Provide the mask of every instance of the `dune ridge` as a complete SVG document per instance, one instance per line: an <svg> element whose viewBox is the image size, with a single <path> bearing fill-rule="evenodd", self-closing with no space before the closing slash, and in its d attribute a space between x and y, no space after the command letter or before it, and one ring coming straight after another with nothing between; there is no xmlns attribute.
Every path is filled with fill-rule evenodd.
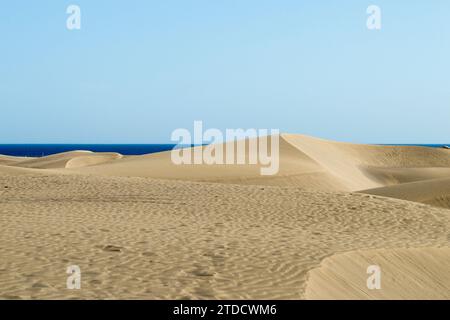
<svg viewBox="0 0 450 320"><path fill-rule="evenodd" d="M38 169L50 169L73 168L83 167L105 163L114 160L123 158L122 154L112 152L96 153L89 151L77 150L79 151L73 151L35 158L20 158L8 157L12 160L8 165L16 167Z"/></svg>
<svg viewBox="0 0 450 320"><path fill-rule="evenodd" d="M139 156L125 157L116 153L97 153L82 151L75 151L41 158L27 159L15 159L9 156L2 164L16 167L42 169L62 169L67 173L100 175L105 176L128 176L166 179L251 185L265 185L297 187L323 191L345 191L352 192L378 189L388 187L381 196L390 196L388 190L394 190L393 186L409 183L450 177L450 150L426 147L367 145L330 141L302 135L280 134L280 161L279 172L272 176L261 176L260 165L209 165L205 164L189 165L176 165L172 163L170 151ZM430 198L448 198L448 188L441 182L431 189L438 192L435 197L427 190ZM447 200L423 202L434 205L447 206ZM419 198L403 196L402 199L420 202ZM249 159L249 139L246 139L246 158ZM445 194L438 193L445 190ZM416 188L421 189L417 183Z"/></svg>
<svg viewBox="0 0 450 320"><path fill-rule="evenodd" d="M23 157L18 157L14 156L2 155L0 153L0 165L9 165L26 160L32 159L33 158Z"/></svg>
<svg viewBox="0 0 450 320"><path fill-rule="evenodd" d="M48 159L40 159L13 163L14 166L42 168L67 168L69 173L91 174L108 176L128 176L211 182L254 185L269 185L298 187L318 190L341 191L356 191L376 188L408 182L425 180L447 176L450 177L450 150L421 147L362 145L323 140L302 135L282 134L280 138L280 170L275 176L260 176L260 165L176 165L172 163L170 151L139 156L125 157L116 154L103 162L102 156L92 153L91 157L96 157L99 161L86 161L90 166L84 165L84 161L77 158L87 155L73 153L56 155ZM247 139L246 159L249 159Z"/></svg>

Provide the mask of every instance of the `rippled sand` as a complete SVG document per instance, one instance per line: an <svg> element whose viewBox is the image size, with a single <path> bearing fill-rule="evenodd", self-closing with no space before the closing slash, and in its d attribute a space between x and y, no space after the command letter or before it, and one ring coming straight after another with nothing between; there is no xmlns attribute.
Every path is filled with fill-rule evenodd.
<svg viewBox="0 0 450 320"><path fill-rule="evenodd" d="M166 153L127 158L116 154L92 154L78 152L37 159L0 157L0 299L67 299L71 298L142 299L306 299L355 299L449 298L450 216L445 200L434 203L428 199L447 196L447 182L432 182L434 193L428 188L427 201L415 196L407 200L395 199L389 188L413 182L424 184L450 173L450 152L436 149L368 146L336 143L300 136L282 136L280 173L273 177L261 177L253 166L173 167ZM371 263L380 265L382 272L382 289L367 290L367 268ZM81 290L66 289L66 268L77 264L81 270ZM379 195L355 192L377 187Z"/></svg>

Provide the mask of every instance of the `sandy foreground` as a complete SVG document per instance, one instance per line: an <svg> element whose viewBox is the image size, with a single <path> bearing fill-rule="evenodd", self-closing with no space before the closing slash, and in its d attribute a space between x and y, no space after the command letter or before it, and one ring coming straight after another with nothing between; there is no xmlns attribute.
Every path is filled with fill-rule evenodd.
<svg viewBox="0 0 450 320"><path fill-rule="evenodd" d="M377 146L333 142L300 135L284 135L280 136L280 170L276 176L261 176L257 165L173 165L169 152L140 156L125 156L115 153L70 152L41 158L24 158L0 156L0 299L130 299L450 299L450 150L417 147ZM67 269L70 265L80 266L82 283L80 290L66 289ZM381 289L369 290L366 284L370 264L381 268Z"/></svg>

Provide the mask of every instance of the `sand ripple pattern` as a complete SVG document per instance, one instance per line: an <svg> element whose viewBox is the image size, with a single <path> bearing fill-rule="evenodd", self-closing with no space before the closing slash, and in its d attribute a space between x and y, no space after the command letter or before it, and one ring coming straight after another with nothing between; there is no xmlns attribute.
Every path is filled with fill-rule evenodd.
<svg viewBox="0 0 450 320"><path fill-rule="evenodd" d="M108 177L72 175L32 175L14 176L0 175L0 299L63 298L84 299L88 298L187 299L304 299L308 272L318 267L323 259L334 254L355 250L384 248L435 247L448 246L450 242L450 211L412 202L361 194L313 191L285 187L251 186L159 180L146 178ZM66 285L66 268L70 265L79 265L82 272L82 290L67 290Z"/></svg>

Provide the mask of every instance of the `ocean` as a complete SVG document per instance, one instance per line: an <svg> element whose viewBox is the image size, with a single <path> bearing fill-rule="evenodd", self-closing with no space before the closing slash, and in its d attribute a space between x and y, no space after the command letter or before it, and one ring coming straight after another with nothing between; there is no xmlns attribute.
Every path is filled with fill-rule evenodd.
<svg viewBox="0 0 450 320"><path fill-rule="evenodd" d="M171 144L0 144L0 154L4 155L28 157L41 157L63 152L78 150L86 150L96 152L116 152L125 155L141 155L171 150L177 145Z"/></svg>
<svg viewBox="0 0 450 320"><path fill-rule="evenodd" d="M450 146L450 144L382 144L380 145L393 146L414 146L427 147L438 148L442 148Z"/></svg>
<svg viewBox="0 0 450 320"><path fill-rule="evenodd" d="M177 145L174 144L0 144L0 154L3 155L30 157L37 157L46 156L63 152L78 150L87 150L95 152L116 152L125 155L138 155L147 154L171 150ZM446 146L445 144L397 144L403 146L421 146L439 148Z"/></svg>

